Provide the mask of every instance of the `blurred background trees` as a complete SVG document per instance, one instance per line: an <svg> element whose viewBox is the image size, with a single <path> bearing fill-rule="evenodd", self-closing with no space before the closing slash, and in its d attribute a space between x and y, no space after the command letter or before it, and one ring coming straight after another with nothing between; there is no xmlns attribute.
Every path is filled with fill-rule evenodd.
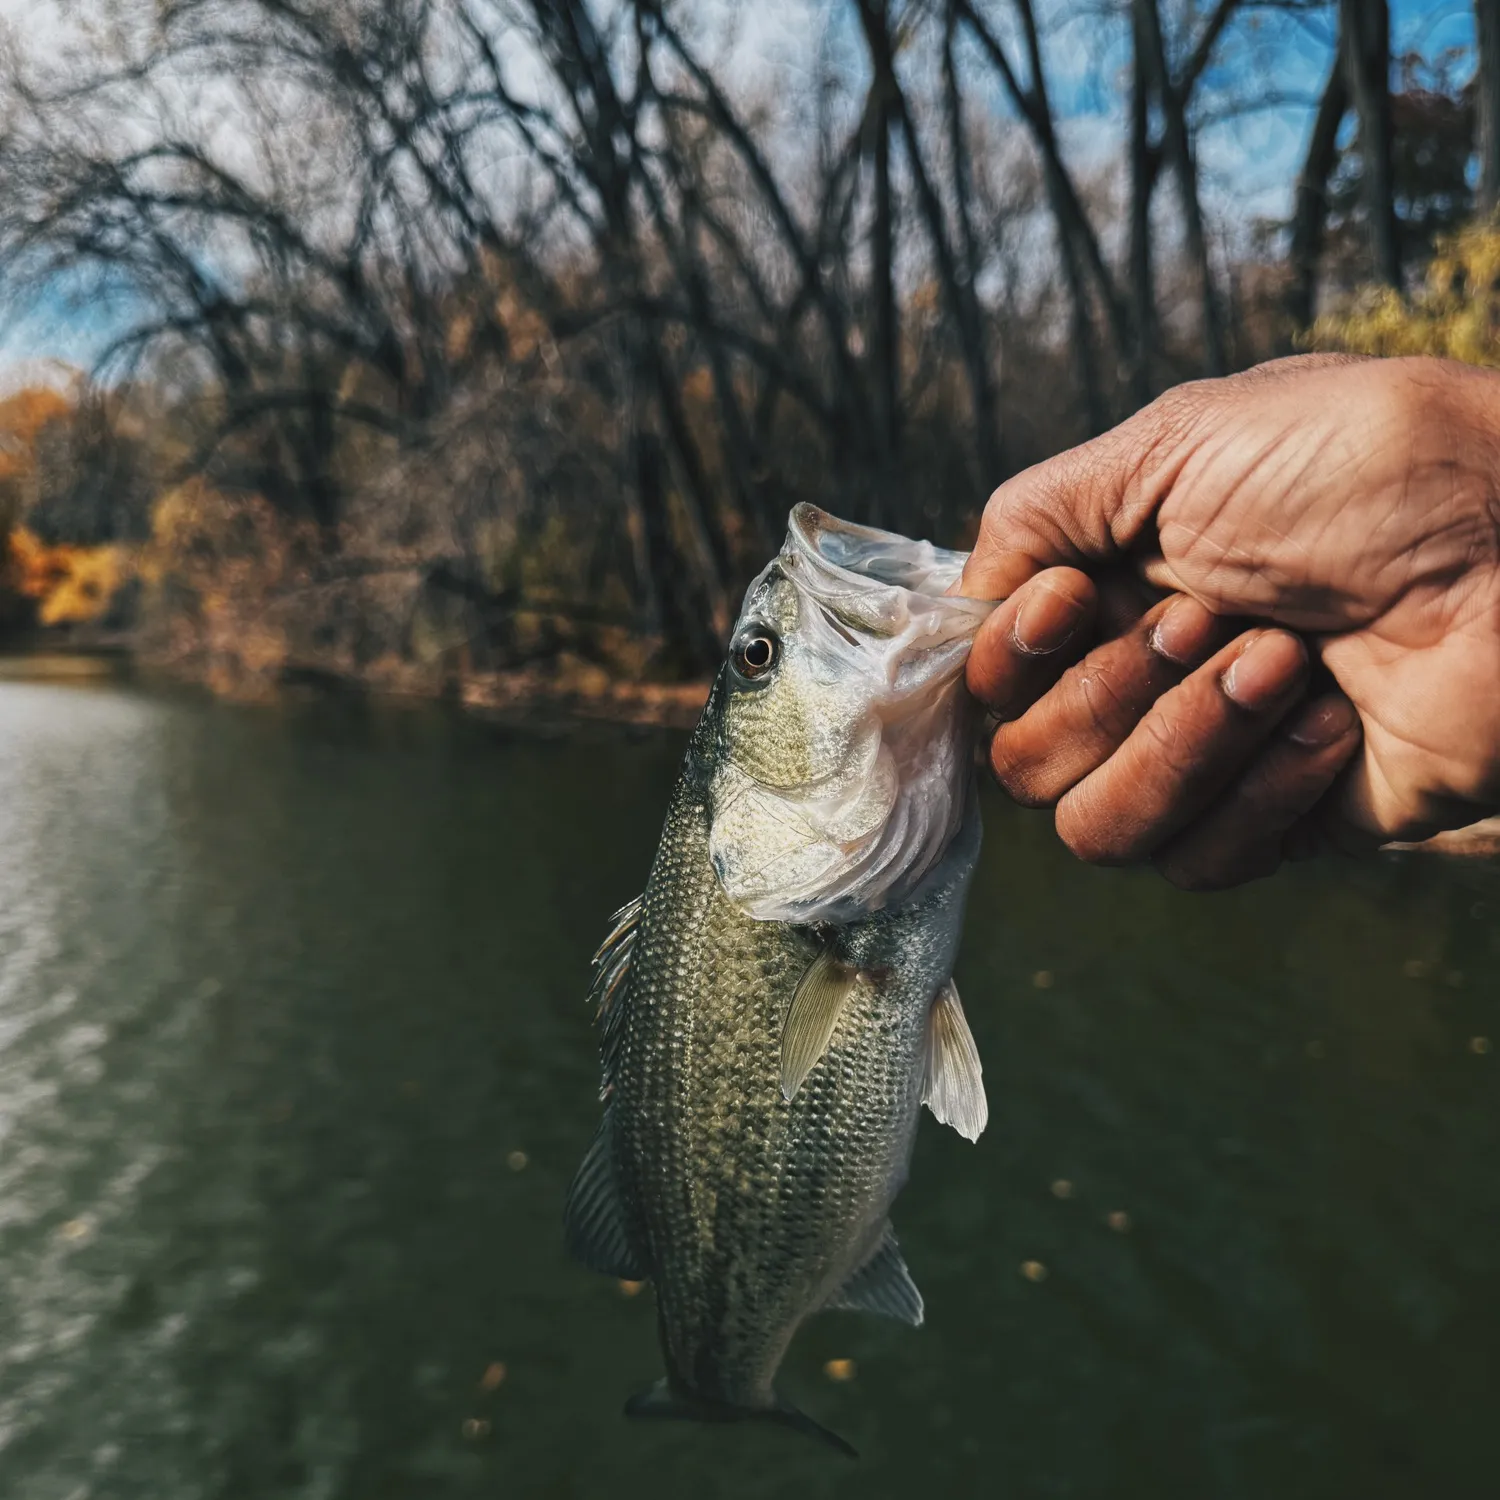
<svg viewBox="0 0 1500 1500"><path fill-rule="evenodd" d="M12 37L0 79L0 295L13 312L58 297L109 332L89 379L16 436L0 495L14 597L105 547L133 590L112 607L145 644L225 679L305 667L399 683L541 663L566 674L694 675L714 664L744 583L778 544L789 505L806 497L851 518L962 542L989 490L1008 473L1114 422L1170 384L1289 351L1310 325L1368 283L1388 287L1387 320L1434 266L1479 264L1441 241L1500 197L1500 0L1475 0L1472 47L1395 57L1387 0L808 0L772 6L778 31L733 4L609 0L117 0L56 11L45 47ZM1253 154L1255 122L1279 110L1307 121L1301 165L1283 217L1237 204L1229 139Z"/></svg>

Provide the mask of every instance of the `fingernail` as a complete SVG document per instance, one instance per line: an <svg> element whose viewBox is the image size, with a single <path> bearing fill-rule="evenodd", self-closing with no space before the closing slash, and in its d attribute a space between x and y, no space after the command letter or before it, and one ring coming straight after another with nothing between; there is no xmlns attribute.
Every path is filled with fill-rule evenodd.
<svg viewBox="0 0 1500 1500"><path fill-rule="evenodd" d="M1340 695L1319 699L1307 705L1296 715L1286 733L1291 740L1309 748L1318 748L1332 744L1346 736L1358 723L1358 715L1351 702Z"/></svg>
<svg viewBox="0 0 1500 1500"><path fill-rule="evenodd" d="M1150 632L1149 645L1154 652L1178 665L1194 666L1205 657L1213 639L1216 617L1203 605L1194 599L1183 597L1171 604Z"/></svg>
<svg viewBox="0 0 1500 1500"><path fill-rule="evenodd" d="M1242 708L1252 712L1263 710L1283 698L1300 676L1306 663L1306 651L1300 638L1285 632L1271 631L1254 638L1221 676L1221 685L1225 695Z"/></svg>
<svg viewBox="0 0 1500 1500"><path fill-rule="evenodd" d="M1045 655L1060 649L1072 636L1077 628L1082 608L1077 600L1048 588L1038 588L1024 603L1012 628L1013 643L1021 652L1031 655Z"/></svg>

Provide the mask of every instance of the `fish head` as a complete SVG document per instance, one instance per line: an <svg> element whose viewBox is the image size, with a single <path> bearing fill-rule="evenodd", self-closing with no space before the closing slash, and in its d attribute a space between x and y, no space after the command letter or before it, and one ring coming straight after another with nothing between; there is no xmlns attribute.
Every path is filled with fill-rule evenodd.
<svg viewBox="0 0 1500 1500"><path fill-rule="evenodd" d="M908 895L939 861L961 822L971 793L974 716L962 673L973 635L993 605L946 594L960 575L965 555L838 520L805 503L792 511L786 545L748 590L707 715L711 859L725 893L752 918L800 922L849 921Z"/></svg>

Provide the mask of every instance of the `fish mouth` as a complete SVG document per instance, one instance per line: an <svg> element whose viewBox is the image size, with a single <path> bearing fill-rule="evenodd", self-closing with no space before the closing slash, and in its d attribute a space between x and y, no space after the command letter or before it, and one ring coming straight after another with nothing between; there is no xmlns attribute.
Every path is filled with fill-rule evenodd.
<svg viewBox="0 0 1500 1500"><path fill-rule="evenodd" d="M868 596L873 583L928 599L944 598L945 603L982 617L993 605L948 593L960 578L968 554L837 518L806 501L791 510L787 540L781 555L801 584L831 608L853 591ZM857 623L868 630L862 609Z"/></svg>
<svg viewBox="0 0 1500 1500"><path fill-rule="evenodd" d="M882 718L899 718L911 707L910 696L941 683L960 670L979 625L996 605L949 592L958 583L969 554L840 519L805 501L791 509L786 542L763 578L776 574L788 580L818 617L813 634L822 634L841 670L852 668L882 684Z"/></svg>
<svg viewBox="0 0 1500 1500"><path fill-rule="evenodd" d="M797 597L797 615L788 635L788 660L804 673L800 702L810 721L819 721L823 691L836 724L793 784L771 784L738 759L729 739L713 775L710 851L721 889L744 914L759 920L850 920L915 890L939 861L967 815L973 713L961 679L974 635L995 604L946 592L959 582L967 554L838 519L805 502L792 509L785 545L747 593L746 619L762 604L760 590L777 581L790 584Z"/></svg>

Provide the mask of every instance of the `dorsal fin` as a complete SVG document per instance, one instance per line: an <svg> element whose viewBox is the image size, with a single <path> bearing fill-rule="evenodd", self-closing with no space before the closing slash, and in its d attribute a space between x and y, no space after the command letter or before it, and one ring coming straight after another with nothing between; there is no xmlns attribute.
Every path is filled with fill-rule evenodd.
<svg viewBox="0 0 1500 1500"><path fill-rule="evenodd" d="M824 1305L827 1309L861 1310L894 1318L914 1326L921 1326L924 1316L923 1300L910 1275L891 1226L887 1221L880 1243L875 1252Z"/></svg>
<svg viewBox="0 0 1500 1500"><path fill-rule="evenodd" d="M607 1098L612 1086L624 1009L619 1000L629 975L644 898L638 895L615 913L611 920L611 929L593 957L593 976L589 996L595 1007L596 1021L601 1031L601 1097Z"/></svg>
<svg viewBox="0 0 1500 1500"><path fill-rule="evenodd" d="M644 1258L633 1246L615 1164L610 1113L607 1109L591 1144L570 1186L564 1212L565 1236L569 1250L589 1269L627 1281L647 1280L650 1273Z"/></svg>
<svg viewBox="0 0 1500 1500"><path fill-rule="evenodd" d="M782 1042L781 1081L783 1095L789 1102L828 1047L842 1009L858 982L858 970L824 949L813 961L798 983L784 1026Z"/></svg>
<svg viewBox="0 0 1500 1500"><path fill-rule="evenodd" d="M928 1051L923 1100L940 1123L949 1124L968 1140L976 1141L988 1122L988 1109L978 1051L962 1009L956 986L950 978L936 993L929 1016Z"/></svg>

